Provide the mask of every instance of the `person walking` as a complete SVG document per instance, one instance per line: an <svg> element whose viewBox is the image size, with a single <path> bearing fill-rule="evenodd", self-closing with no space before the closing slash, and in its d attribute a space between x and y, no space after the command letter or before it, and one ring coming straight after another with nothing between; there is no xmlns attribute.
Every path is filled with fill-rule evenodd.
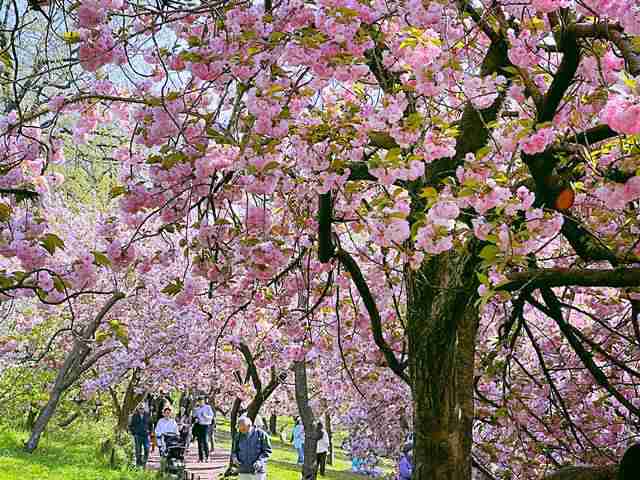
<svg viewBox="0 0 640 480"><path fill-rule="evenodd" d="M330 441L329 436L322 422L318 422L316 436L317 434L317 446L316 453L317 451L316 464L316 477L319 470L320 476L325 476L326 461L330 446Z"/></svg>
<svg viewBox="0 0 640 480"><path fill-rule="evenodd" d="M214 418L214 414L211 407L206 402L204 397L199 397L195 411L196 424L194 426L193 432L196 438L198 445L199 462L208 461L209 457L208 431Z"/></svg>
<svg viewBox="0 0 640 480"><path fill-rule="evenodd" d="M164 472L166 468L166 444L163 435L168 434L179 434L178 430L178 426L176 422L172 417L172 409L170 405L166 405L162 411L162 417L157 423L155 429L155 434L160 455L161 455L160 462L160 471Z"/></svg>
<svg viewBox="0 0 640 480"><path fill-rule="evenodd" d="M267 476L267 461L271 454L272 450L269 435L264 431L259 428L254 426L250 418L246 417L241 417L238 421L238 433L231 455L232 463L238 467L239 473L239 480L266 480Z"/></svg>
<svg viewBox="0 0 640 480"><path fill-rule="evenodd" d="M292 439L293 445L296 450L298 455L297 462L298 465L304 465L304 439L305 441L304 427L300 418L301 417L295 417L295 424L292 433Z"/></svg>
<svg viewBox="0 0 640 480"><path fill-rule="evenodd" d="M186 407L181 407L177 422L181 440L185 445L185 451L188 451L192 440L192 417L189 413Z"/></svg>
<svg viewBox="0 0 640 480"><path fill-rule="evenodd" d="M150 435L152 428L152 424L150 415L146 410L144 404L140 403L137 407L129 422L128 428L134 439L136 463L137 467L145 468L149 456L150 444Z"/></svg>

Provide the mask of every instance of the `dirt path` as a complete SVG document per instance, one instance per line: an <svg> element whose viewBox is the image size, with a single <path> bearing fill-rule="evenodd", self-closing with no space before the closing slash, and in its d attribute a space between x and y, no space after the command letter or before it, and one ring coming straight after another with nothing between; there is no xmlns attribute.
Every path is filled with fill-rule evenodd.
<svg viewBox="0 0 640 480"><path fill-rule="evenodd" d="M209 456L209 461L205 463L198 463L197 443L193 442L190 447L185 457L186 463L186 468L189 473L194 475L195 480L217 480L220 475L225 471L228 464L229 457L227 452L218 448ZM157 448L150 456L148 464L148 468L159 470L160 461ZM187 480L191 480L191 476L187 476Z"/></svg>

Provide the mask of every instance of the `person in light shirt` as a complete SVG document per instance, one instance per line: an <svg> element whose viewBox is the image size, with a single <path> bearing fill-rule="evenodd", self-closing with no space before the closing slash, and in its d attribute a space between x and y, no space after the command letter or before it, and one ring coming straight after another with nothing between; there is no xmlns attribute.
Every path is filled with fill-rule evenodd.
<svg viewBox="0 0 640 480"><path fill-rule="evenodd" d="M165 444L164 443L163 434L172 433L178 435L178 427L176 421L172 417L172 410L170 406L165 406L162 413L163 417L158 420L155 430L155 434L157 439L157 443L160 451L162 454L164 452Z"/></svg>
<svg viewBox="0 0 640 480"><path fill-rule="evenodd" d="M211 426L214 416L212 408L206 402L202 397L198 399L197 406L194 412L196 419L196 424L194 427L194 432L198 445L199 462L208 461L209 455L208 432Z"/></svg>
<svg viewBox="0 0 640 480"><path fill-rule="evenodd" d="M322 423L323 422L317 422L317 429L316 433L317 437L317 447L316 451L317 455L316 470L316 476L318 472L318 469L321 476L325 476L326 461L330 446L330 440L327 432Z"/></svg>

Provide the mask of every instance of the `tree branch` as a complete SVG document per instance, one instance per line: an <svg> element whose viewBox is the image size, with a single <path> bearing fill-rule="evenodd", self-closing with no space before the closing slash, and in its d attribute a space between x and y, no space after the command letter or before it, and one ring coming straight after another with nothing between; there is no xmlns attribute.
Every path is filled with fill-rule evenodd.
<svg viewBox="0 0 640 480"><path fill-rule="evenodd" d="M370 318L373 337L376 344L383 354L388 365L394 373L408 384L410 383L409 378L404 371L406 367L399 362L393 351L387 343L383 335L382 322L378 308L361 271L359 267L351 255L345 251L340 249L336 252L336 256L349 273L362 299Z"/></svg>
<svg viewBox="0 0 640 480"><path fill-rule="evenodd" d="M620 51L625 60L628 71L634 76L640 75L640 54L636 52L631 41L626 38L623 31L620 26L606 22L598 23L581 23L575 25L576 38L594 38L608 40L612 42Z"/></svg>
<svg viewBox="0 0 640 480"><path fill-rule="evenodd" d="M541 304L531 296L526 300L534 306L554 320L558 325L561 331L583 364L591 374L597 383L608 392L626 408L638 418L640 418L640 409L637 408L628 400L611 384L606 376L593 360L591 353L587 352L583 345L574 333L572 327L566 321L563 316L561 306L554 292L550 288L546 287L541 289L541 293L546 305Z"/></svg>
<svg viewBox="0 0 640 480"><path fill-rule="evenodd" d="M575 31L570 25L562 30L561 49L563 53L563 58L546 95L542 103L542 107L538 112L538 122L541 123L551 121L555 115L567 89L572 83L580 61L580 54Z"/></svg>
<svg viewBox="0 0 640 480"><path fill-rule="evenodd" d="M247 364L247 372L251 379L255 389L256 389L256 396L260 395L262 391L262 384L255 364L253 355L249 348L245 343L241 342L238 347L244 358Z"/></svg>
<svg viewBox="0 0 640 480"><path fill-rule="evenodd" d="M619 134L611 129L608 125L598 125L566 139L570 143L574 143L586 146L593 145L605 140L618 136Z"/></svg>
<svg viewBox="0 0 640 480"><path fill-rule="evenodd" d="M328 192L320 195L319 198L318 229L318 255L320 263L328 263L334 255L335 248L331 236L332 212L332 204L331 193L329 190Z"/></svg>
<svg viewBox="0 0 640 480"><path fill-rule="evenodd" d="M619 288L640 286L640 268L594 269L549 268L515 273L509 276L509 280L495 289L505 291L515 291L525 287L530 290L544 287L549 288L567 286L598 287L614 287Z"/></svg>

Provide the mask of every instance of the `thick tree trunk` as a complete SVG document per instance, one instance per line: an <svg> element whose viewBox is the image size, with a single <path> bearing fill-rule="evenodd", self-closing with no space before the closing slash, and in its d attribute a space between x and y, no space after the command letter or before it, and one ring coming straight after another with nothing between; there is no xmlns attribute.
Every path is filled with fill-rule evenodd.
<svg viewBox="0 0 640 480"><path fill-rule="evenodd" d="M334 447L333 442L331 417L329 413L325 411L325 428L329 437L329 451L327 457L327 465L333 465L334 461Z"/></svg>
<svg viewBox="0 0 640 480"><path fill-rule="evenodd" d="M295 392L296 400L301 419L305 430L304 461L302 469L302 480L316 480L316 453L317 443L314 413L309 403L307 376L306 369L306 365L304 361L294 362L295 384Z"/></svg>
<svg viewBox="0 0 640 480"><path fill-rule="evenodd" d="M232 445L237 435L237 422L241 405L241 399L237 397L234 400L230 414L231 433L232 441Z"/></svg>
<svg viewBox="0 0 640 480"><path fill-rule="evenodd" d="M426 260L418 271L408 271L407 333L409 342L410 375L413 398L415 443L414 461L415 465L414 480L471 480L471 456L473 407L473 373L478 312L476 304L478 283L475 273L477 263L476 246L473 242L463 251L454 251Z"/></svg>
<svg viewBox="0 0 640 480"><path fill-rule="evenodd" d="M41 436L54 413L61 399L64 390L56 385L52 391L45 407L40 412L33 427L30 437L25 446L25 450L31 454L37 447Z"/></svg>

